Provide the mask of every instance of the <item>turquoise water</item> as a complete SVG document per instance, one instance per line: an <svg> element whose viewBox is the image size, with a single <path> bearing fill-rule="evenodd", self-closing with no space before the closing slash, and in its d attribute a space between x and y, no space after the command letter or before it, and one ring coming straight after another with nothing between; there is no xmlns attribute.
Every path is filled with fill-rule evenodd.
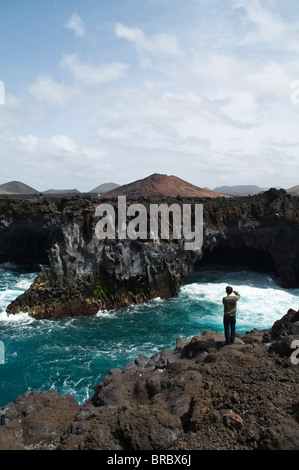
<svg viewBox="0 0 299 470"><path fill-rule="evenodd" d="M39 267L18 267L12 264L0 265L0 339L4 345L4 364L0 364L0 406L3 406L28 390L47 390L54 388L62 395L72 393L80 404L93 395L93 387L100 382L112 367L122 368L128 361L136 357L141 353L150 356L164 348L175 348L176 337L183 336L189 338L207 329L223 331L222 322L223 308L221 302L226 284L230 284L242 294L238 306L237 331L243 333L254 328L261 329L271 327L274 322L285 314L289 308L299 309L299 289L288 290L280 288L276 280L266 274L256 273L248 271L235 272L207 271L191 275L177 298L166 300L156 299L143 305L135 305L116 311L99 311L95 316L84 318L67 318L60 320L35 320L23 313L8 317L5 312L6 307L10 301L29 287L37 273Z"/></svg>

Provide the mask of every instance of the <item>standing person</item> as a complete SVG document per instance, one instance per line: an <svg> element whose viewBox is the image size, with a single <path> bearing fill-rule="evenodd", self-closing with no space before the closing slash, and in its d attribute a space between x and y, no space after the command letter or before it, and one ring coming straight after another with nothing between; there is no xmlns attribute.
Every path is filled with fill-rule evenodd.
<svg viewBox="0 0 299 470"><path fill-rule="evenodd" d="M224 315L223 319L225 335L226 340L226 344L233 344L235 339L236 312L237 310L237 302L240 298L240 294L236 291L235 292L231 286L226 286L226 295L223 299L224 309ZM233 297L232 293L236 294Z"/></svg>

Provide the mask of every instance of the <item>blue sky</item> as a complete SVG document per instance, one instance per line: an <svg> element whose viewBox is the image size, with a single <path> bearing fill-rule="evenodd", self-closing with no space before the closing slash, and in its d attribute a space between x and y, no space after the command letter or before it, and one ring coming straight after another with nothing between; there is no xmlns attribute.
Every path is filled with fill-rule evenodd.
<svg viewBox="0 0 299 470"><path fill-rule="evenodd" d="M287 188L299 184L299 106L296 93L296 82L299 78L299 4L296 0L85 0L0 0L0 80L5 84L5 103L0 105L0 133L1 183L13 180L22 181L40 191L63 188L87 191L104 182L128 183L155 173L173 174L199 186L214 188L221 185L256 184L263 187L278 186Z"/></svg>

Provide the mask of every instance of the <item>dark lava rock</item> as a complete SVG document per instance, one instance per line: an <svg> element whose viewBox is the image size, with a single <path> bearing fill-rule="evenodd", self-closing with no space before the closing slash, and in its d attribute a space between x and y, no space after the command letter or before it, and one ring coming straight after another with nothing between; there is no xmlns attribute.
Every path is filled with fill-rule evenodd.
<svg viewBox="0 0 299 470"><path fill-rule="evenodd" d="M61 435L67 426L71 423L79 409L79 406L73 396L66 396L60 397L55 390L45 392L38 392L36 391L28 392L21 396L14 402L8 404L0 410L1 421L0 432L0 450L52 449L55 449L59 443Z"/></svg>
<svg viewBox="0 0 299 470"><path fill-rule="evenodd" d="M203 245L201 250L185 250L184 240L172 239L173 227L170 219L170 239L151 240L149 227L147 240L114 239L98 240L95 229L100 218L96 214L96 207L104 201L95 197L45 197L39 200L0 196L0 263L11 262L22 264L42 264L41 270L31 287L8 306L7 313L14 314L23 311L36 318L56 318L64 316L79 316L95 314L99 309L114 309L134 303L140 303L157 297L166 298L176 296L189 273L209 266L216 267L220 266L270 271L278 276L283 287L299 287L299 198L290 196L283 190L272 189L257 196L229 198L173 198L141 199L149 215L151 204L179 204L182 210L184 204L191 205L192 223L195 223L195 204L203 204ZM117 222L118 208L117 200L104 200L114 208Z"/></svg>
<svg viewBox="0 0 299 470"><path fill-rule="evenodd" d="M234 345L226 346L223 333L207 331L188 340L184 338L177 340L177 347L173 350L165 350L149 358L141 354L122 369L112 369L95 388L94 396L80 407L71 396L59 397L55 391L45 392L28 392L0 410L1 421L0 432L1 449L114 450L182 450L299 450L299 368L286 353L281 354L281 344L294 340L299 341L298 312L291 310L269 330L260 331L255 329L245 334L238 334ZM265 337L272 340L265 343Z"/></svg>

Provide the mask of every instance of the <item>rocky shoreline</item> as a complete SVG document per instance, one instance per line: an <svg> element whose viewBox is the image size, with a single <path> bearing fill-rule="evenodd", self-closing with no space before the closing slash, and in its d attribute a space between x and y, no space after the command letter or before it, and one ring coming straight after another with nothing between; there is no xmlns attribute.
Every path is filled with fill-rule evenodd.
<svg viewBox="0 0 299 470"><path fill-rule="evenodd" d="M95 229L99 219L96 215L96 208L100 202L97 198L90 196L59 197L36 200L8 197L0 197L0 264L8 261L23 264L41 263L42 267L39 274L29 289L9 305L6 311L10 314L25 312L37 319L91 315L102 309L113 309L147 301L156 297L167 298L176 296L189 273L210 266L223 266L227 269L237 266L255 270L265 270L278 276L283 287L290 288L299 286L299 198L289 195L283 190L272 189L256 196L229 198L165 198L154 200L143 198L140 202L148 209L151 204L191 204L193 221L195 204L203 204L203 249L191 251L185 250L183 240L146 239L100 240L96 237ZM104 200L113 206L118 212L117 201Z"/></svg>
<svg viewBox="0 0 299 470"><path fill-rule="evenodd" d="M299 450L299 349L299 312L291 309L268 330L253 330L245 334L238 334L233 346L226 346L222 332L207 331L188 340L178 337L175 350L164 350L150 358L140 355L121 369L112 369L95 388L93 397L80 406L72 396L60 396L53 390L46 392L30 391L0 409L0 450L108 450L112 451L167 450Z"/></svg>

